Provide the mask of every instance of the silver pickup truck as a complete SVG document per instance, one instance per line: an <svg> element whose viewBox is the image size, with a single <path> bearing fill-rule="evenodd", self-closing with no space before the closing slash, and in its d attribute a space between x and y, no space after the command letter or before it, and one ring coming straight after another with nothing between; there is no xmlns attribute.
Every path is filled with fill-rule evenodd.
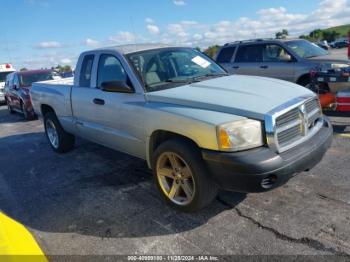
<svg viewBox="0 0 350 262"><path fill-rule="evenodd" d="M59 153L67 152L74 147L75 135L145 160L154 173L156 184L167 203L183 211L195 211L209 204L220 189L244 192L262 192L283 184L294 174L311 169L320 161L331 144L332 138L332 127L322 113L317 96L303 87L285 81L259 77L234 75L230 76L216 63L198 51L190 48L155 45L129 45L83 52L78 61L74 79L49 81L34 84L31 93L34 110L43 119L47 137L52 149Z"/></svg>

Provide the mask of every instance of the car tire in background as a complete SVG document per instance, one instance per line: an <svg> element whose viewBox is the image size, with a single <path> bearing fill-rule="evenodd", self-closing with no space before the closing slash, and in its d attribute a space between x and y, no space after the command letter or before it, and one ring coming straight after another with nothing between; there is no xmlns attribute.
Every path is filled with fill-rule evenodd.
<svg viewBox="0 0 350 262"><path fill-rule="evenodd" d="M73 149L75 142L75 137L64 130L58 120L57 117L54 112L49 112L45 114L44 118L44 122L45 132L49 143L54 151L58 153L64 153L69 151Z"/></svg>
<svg viewBox="0 0 350 262"><path fill-rule="evenodd" d="M21 100L21 105L20 103L22 114L23 112L24 119L30 121L28 120L33 120L35 119L34 115L29 112L28 111L25 106L23 102Z"/></svg>
<svg viewBox="0 0 350 262"><path fill-rule="evenodd" d="M209 175L199 150L196 146L182 139L172 139L161 144L155 151L152 158L152 167L156 184L162 196L167 204L178 210L186 212L195 212L210 204L216 196L218 191L218 187L212 180Z"/></svg>
<svg viewBox="0 0 350 262"><path fill-rule="evenodd" d="M10 114L14 114L16 112L12 109L11 105L10 105L8 100L6 100L7 108Z"/></svg>

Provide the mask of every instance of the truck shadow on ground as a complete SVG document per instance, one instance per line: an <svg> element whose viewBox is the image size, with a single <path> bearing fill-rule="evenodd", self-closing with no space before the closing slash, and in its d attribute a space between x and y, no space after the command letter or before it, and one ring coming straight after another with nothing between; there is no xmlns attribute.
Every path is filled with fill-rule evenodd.
<svg viewBox="0 0 350 262"><path fill-rule="evenodd" d="M151 173L148 169L146 162L89 142L78 140L76 147L72 152L62 155L55 154L49 146L43 133L31 133L0 138L0 150L2 154L0 161L0 210L32 229L48 232L75 233L106 238L137 237L165 235L191 230L205 224L218 214L233 207L245 199L245 194L223 192L226 204L217 200L207 208L200 212L193 214L186 214L177 212L165 205L155 187Z"/></svg>
<svg viewBox="0 0 350 262"><path fill-rule="evenodd" d="M1 106L0 104L0 123L9 123L25 122L24 118L22 114L15 112L17 113L10 114L6 106Z"/></svg>

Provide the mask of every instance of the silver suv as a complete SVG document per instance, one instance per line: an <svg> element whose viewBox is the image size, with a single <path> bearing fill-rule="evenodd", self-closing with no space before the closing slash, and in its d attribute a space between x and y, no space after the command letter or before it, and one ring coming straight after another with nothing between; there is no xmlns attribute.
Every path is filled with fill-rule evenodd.
<svg viewBox="0 0 350 262"><path fill-rule="evenodd" d="M311 69L318 68L325 70L341 68L350 66L350 61L344 58L330 54L326 51L314 44L308 41L300 39L292 40L262 39L239 41L226 44L218 51L215 60L231 74L252 75L270 77L285 80L306 86L310 83L309 73ZM329 88L334 92L343 87L336 84L332 84L326 88Z"/></svg>

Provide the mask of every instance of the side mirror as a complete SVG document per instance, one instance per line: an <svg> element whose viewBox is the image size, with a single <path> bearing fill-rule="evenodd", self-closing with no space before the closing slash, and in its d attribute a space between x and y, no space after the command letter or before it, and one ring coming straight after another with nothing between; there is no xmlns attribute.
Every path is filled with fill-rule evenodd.
<svg viewBox="0 0 350 262"><path fill-rule="evenodd" d="M285 62L291 62L292 61L292 57L290 55L286 54L282 55L279 57L280 61Z"/></svg>
<svg viewBox="0 0 350 262"><path fill-rule="evenodd" d="M111 92L128 93L134 93L134 89L128 85L125 81L106 81L101 84L101 90L107 92Z"/></svg>
<svg viewBox="0 0 350 262"><path fill-rule="evenodd" d="M18 90L17 84L16 86L14 83L13 88L14 90Z"/></svg>

